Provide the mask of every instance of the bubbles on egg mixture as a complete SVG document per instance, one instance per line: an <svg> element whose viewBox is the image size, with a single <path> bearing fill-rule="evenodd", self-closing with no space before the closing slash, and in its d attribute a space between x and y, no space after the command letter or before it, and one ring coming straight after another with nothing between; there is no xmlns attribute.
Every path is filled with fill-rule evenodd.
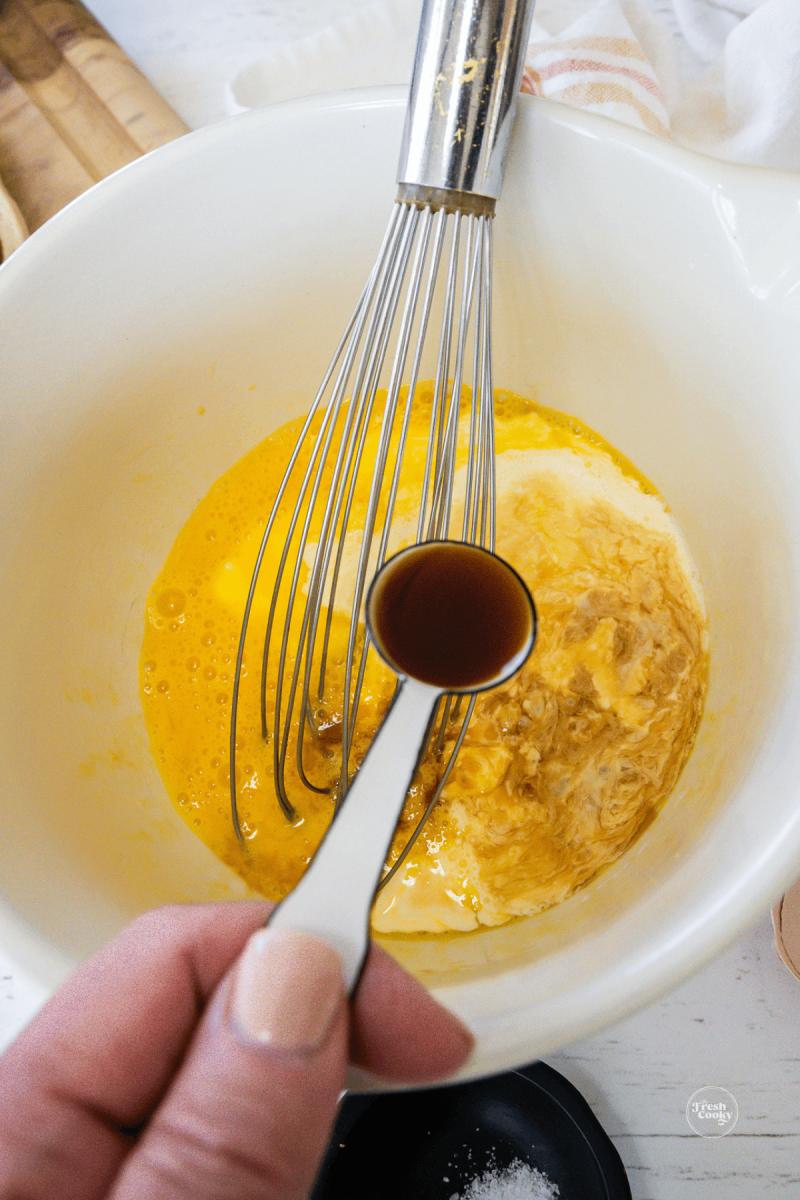
<svg viewBox="0 0 800 1200"><path fill-rule="evenodd" d="M186 596L182 591L176 588L168 588L158 593L155 599L155 608L160 615L166 617L176 617L183 613L186 602Z"/></svg>
<svg viewBox="0 0 800 1200"><path fill-rule="evenodd" d="M508 393L497 393L498 551L526 577L540 612L540 644L521 676L481 699L445 793L406 867L385 892L373 919L380 930L468 929L557 903L621 854L653 815L678 776L699 720L705 680L705 619L688 555L658 493L622 455L574 419ZM268 604L257 595L251 620L259 661L241 695L237 741L242 826L248 850L239 847L230 821L228 741L233 667L246 595L264 524L301 422L292 422L252 451L216 483L186 524L150 594L141 664L142 703L162 777L178 811L218 856L263 894L277 900L295 885L330 822L332 799L302 787L294 762L287 764L288 785L300 819L294 827L283 818L272 787L272 741L262 742L259 693L260 651ZM321 740L307 739L304 769L315 785L325 787L337 779L341 757L340 715L326 698L320 706ZM447 735L440 756L423 762L410 792L395 852L424 809L439 779L452 742ZM393 691L393 678L379 673L361 709L352 762L361 760ZM408 434L423 463L430 398L423 386ZM396 525L415 529L415 515L398 504ZM262 575L274 574L280 549L270 549ZM683 663L671 694L667 673ZM282 509L287 522L295 498L288 494ZM340 671L344 648L330 647ZM267 720L272 718L273 698L267 694ZM660 711L661 735L651 717Z"/></svg>

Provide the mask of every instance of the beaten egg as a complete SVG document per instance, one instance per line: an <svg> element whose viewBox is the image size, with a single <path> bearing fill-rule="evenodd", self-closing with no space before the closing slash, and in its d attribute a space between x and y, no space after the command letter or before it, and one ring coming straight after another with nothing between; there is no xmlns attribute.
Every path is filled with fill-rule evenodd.
<svg viewBox="0 0 800 1200"><path fill-rule="evenodd" d="M536 600L539 624L534 654L511 681L478 697L465 739L420 839L375 901L372 927L380 933L463 931L534 913L566 898L621 855L658 812L687 759L701 717L707 670L707 631L701 588L677 523L654 487L603 439L577 421L508 392L495 393L497 552L523 576ZM286 790L296 817L287 820L275 796L272 738L261 738L260 657L272 586L296 497L289 486L262 567L243 664L237 726L237 785L243 844L235 836L230 813L229 737L234 670L243 612L263 529L302 423L283 426L227 471L190 516L149 594L140 672L141 696L152 749L171 800L192 829L257 892L278 900L299 880L333 816L333 796L341 767L340 704L323 702L317 715L320 736L304 739L303 768L316 790L305 787L291 752L286 761ZM415 394L390 549L413 542L433 385L420 385ZM460 726L449 721L417 772L388 861L395 862L444 775ZM335 695L345 667L359 538L348 534L331 621L327 684ZM392 697L395 678L371 651L359 710L350 767L363 756ZM375 455L380 415L377 411L364 453ZM274 675L265 700L268 728L275 711ZM358 494L353 519L362 522L366 496ZM455 505L450 535L458 537L459 511Z"/></svg>

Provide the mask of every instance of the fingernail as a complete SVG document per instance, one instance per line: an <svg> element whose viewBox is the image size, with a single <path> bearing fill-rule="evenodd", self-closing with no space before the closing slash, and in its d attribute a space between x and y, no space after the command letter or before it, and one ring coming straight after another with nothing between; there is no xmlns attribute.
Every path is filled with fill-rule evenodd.
<svg viewBox="0 0 800 1200"><path fill-rule="evenodd" d="M289 930L271 930L268 926L251 937L237 966L231 1006L231 1017L235 1030L243 1041L294 1051L311 1050L322 1042L345 995L341 959L334 949L312 934Z"/></svg>

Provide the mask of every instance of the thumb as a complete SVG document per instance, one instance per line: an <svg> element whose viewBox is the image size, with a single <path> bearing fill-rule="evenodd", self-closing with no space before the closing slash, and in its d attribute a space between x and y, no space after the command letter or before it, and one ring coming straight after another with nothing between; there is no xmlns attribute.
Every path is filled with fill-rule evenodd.
<svg viewBox="0 0 800 1200"><path fill-rule="evenodd" d="M327 1143L347 1071L349 1027L348 1008L340 958L328 945L310 934L265 928L252 935L239 962L218 988L179 1072L124 1165L109 1200L292 1200L308 1194Z"/></svg>

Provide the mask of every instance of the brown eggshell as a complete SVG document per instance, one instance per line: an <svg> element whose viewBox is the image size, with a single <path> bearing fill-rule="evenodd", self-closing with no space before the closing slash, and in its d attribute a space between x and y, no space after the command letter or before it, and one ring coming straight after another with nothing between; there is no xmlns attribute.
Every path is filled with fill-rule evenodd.
<svg viewBox="0 0 800 1200"><path fill-rule="evenodd" d="M800 881L797 881L785 894L772 910L772 917L775 934L776 949L780 958L797 979L800 980Z"/></svg>

